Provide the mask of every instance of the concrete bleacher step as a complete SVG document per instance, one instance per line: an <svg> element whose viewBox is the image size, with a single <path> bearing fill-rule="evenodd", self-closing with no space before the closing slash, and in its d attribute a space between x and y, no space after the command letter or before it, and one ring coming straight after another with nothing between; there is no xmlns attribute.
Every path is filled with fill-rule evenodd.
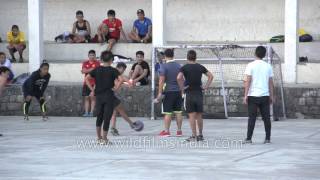
<svg viewBox="0 0 320 180"><path fill-rule="evenodd" d="M92 49L96 51L98 56L100 56L100 53L107 48L107 44L87 43L72 44L68 43L45 42L44 47L44 59L49 60L54 60L55 62L59 61L63 62L64 61L73 61L80 62L88 58L88 51ZM144 51L146 59L151 59L152 49L152 44L132 43L117 43L114 47L112 51L115 54L121 55L127 57L135 58L135 53L140 50ZM7 43L0 43L0 51L8 52L6 48ZM28 45L27 48L24 52L25 59L28 59Z"/></svg>

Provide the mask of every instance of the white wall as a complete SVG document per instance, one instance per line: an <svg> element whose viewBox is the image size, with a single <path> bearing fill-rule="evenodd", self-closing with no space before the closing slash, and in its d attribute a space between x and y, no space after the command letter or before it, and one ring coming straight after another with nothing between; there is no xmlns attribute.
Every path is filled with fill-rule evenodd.
<svg viewBox="0 0 320 180"><path fill-rule="evenodd" d="M133 21L137 18L136 13L137 9L141 8L145 10L146 16L151 18L151 0L80 0L44 0L44 40L53 41L55 36L65 31L71 31L73 22L75 21L75 14L77 10L83 10L85 18L89 21L93 32L92 35L96 32L98 26L107 16L107 11L113 8L116 12L116 17L120 18L123 22L123 27L128 34L132 28ZM4 39L6 39L6 33L11 27L13 23L19 25L21 30L27 33L27 0L1 0L0 13L0 36Z"/></svg>
<svg viewBox="0 0 320 180"><path fill-rule="evenodd" d="M284 34L284 0L182 0L167 0L167 25L166 34L169 41L252 41L266 41L272 36L280 34ZM80 9L84 11L85 18L91 22L93 32L95 32L99 23L106 17L107 10L111 8L115 9L118 17L123 20L125 31L129 32L136 17L136 10L140 8L144 9L148 17L151 17L151 0L52 0L44 0L44 36L45 40L52 40L56 35L65 31L71 31L72 24L75 20L75 12ZM0 13L0 36L5 40L6 33L10 28L12 24L18 24L27 34L27 0L1 0ZM313 35L316 39L320 40L320 0L300 0L300 25Z"/></svg>

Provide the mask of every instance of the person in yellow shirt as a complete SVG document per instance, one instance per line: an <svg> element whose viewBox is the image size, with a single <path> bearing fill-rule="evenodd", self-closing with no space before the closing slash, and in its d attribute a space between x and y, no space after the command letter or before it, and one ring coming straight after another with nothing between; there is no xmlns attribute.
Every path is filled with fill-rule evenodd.
<svg viewBox="0 0 320 180"><path fill-rule="evenodd" d="M20 57L19 62L23 62L23 51L25 50L26 46L25 40L25 36L23 32L19 31L19 27L17 25L13 25L11 29L12 30L7 33L7 40L9 44L7 47L7 48L9 51L12 58L12 62L16 62L16 60L14 54L14 53L18 51Z"/></svg>

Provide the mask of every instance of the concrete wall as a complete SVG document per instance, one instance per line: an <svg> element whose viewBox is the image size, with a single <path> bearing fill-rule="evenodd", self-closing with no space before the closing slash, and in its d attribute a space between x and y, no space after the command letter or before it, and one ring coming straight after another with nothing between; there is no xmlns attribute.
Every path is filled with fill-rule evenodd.
<svg viewBox="0 0 320 180"><path fill-rule="evenodd" d="M284 34L284 0L269 0L267 1L255 0L168 0L167 5L167 24L166 35L168 41L266 41L272 36L280 34ZM151 0L95 0L91 1L79 0L44 0L44 40L52 40L56 35L66 31L71 31L72 24L75 20L75 11L79 9L83 10L86 19L90 21L94 33L98 25L106 16L107 10L111 8L115 9L119 18L123 20L124 28L127 33L131 30L133 20L136 19L136 11L139 7L145 9L146 15L151 18ZM12 24L18 24L27 34L27 0L1 0L0 13L0 36L4 38ZM300 25L313 35L316 39L320 40L319 32L320 26L320 0L300 0Z"/></svg>
<svg viewBox="0 0 320 180"><path fill-rule="evenodd" d="M320 87L285 87L285 99L287 114L288 118L304 118L320 118ZM81 94L81 84L69 84L67 85L57 84L53 85L49 85L48 89L45 94L50 96L53 98L48 102L49 116L80 116L83 112L83 106ZM150 117L150 106L151 98L150 100L151 87L137 87L132 89L123 89L120 93L122 98L122 102L129 116L136 117ZM22 107L23 99L20 86L11 86L5 89L3 96L0 99L0 115L22 115ZM223 99L221 95L221 88L215 87L210 89L205 93L204 100L204 114L206 118L223 118L224 116ZM247 116L247 107L242 104L243 88L239 87L227 87L226 92L228 99L228 106L229 116L232 117ZM33 101L30 111L31 115L39 115L40 111L39 104L35 101ZM279 98L277 100L274 110L275 114L280 115L281 108ZM160 117L160 106L159 103L156 107L156 112Z"/></svg>

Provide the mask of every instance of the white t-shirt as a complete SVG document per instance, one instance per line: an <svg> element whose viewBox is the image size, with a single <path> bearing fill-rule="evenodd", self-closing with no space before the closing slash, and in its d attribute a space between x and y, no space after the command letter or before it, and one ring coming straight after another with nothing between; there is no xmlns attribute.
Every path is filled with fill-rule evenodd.
<svg viewBox="0 0 320 180"><path fill-rule="evenodd" d="M271 65L266 62L262 60L255 60L247 65L245 72L245 75L248 75L252 77L250 89L249 87L248 97L249 96L259 97L264 96L268 96L270 95L269 90L269 81L270 77L273 77L273 71Z"/></svg>
<svg viewBox="0 0 320 180"><path fill-rule="evenodd" d="M9 59L6 59L4 63L2 65L0 62L0 67L3 66L7 67L7 68L11 69L11 63Z"/></svg>

